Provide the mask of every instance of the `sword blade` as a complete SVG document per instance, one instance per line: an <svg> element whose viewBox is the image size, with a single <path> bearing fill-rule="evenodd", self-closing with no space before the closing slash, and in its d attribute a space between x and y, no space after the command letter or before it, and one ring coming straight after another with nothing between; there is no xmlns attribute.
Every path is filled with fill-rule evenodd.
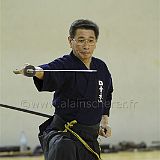
<svg viewBox="0 0 160 160"><path fill-rule="evenodd" d="M5 108L6 108L19 111L31 114L36 115L43 117L49 118L53 116L46 114L34 111L20 108L8 105L2 104L0 104L0 107Z"/></svg>
<svg viewBox="0 0 160 160"><path fill-rule="evenodd" d="M97 70L34 70L37 72L43 72L41 71L48 72L97 72ZM31 69L26 70L29 72L33 72L33 70Z"/></svg>

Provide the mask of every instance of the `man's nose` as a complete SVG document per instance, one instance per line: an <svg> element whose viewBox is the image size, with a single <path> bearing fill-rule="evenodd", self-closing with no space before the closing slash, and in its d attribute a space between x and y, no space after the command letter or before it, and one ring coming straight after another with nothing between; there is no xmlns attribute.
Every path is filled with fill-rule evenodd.
<svg viewBox="0 0 160 160"><path fill-rule="evenodd" d="M83 46L84 49L89 49L90 46L89 45L87 41L86 40Z"/></svg>

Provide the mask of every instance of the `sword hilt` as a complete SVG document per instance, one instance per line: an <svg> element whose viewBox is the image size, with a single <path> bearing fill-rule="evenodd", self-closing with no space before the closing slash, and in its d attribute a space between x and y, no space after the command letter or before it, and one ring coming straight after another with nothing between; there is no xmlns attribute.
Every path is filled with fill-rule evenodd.
<svg viewBox="0 0 160 160"><path fill-rule="evenodd" d="M16 69L16 70L13 71L13 73L18 74L22 74L21 70Z"/></svg>
<svg viewBox="0 0 160 160"><path fill-rule="evenodd" d="M36 72L36 70L34 66L32 65L27 65L26 67L21 70L14 70L13 73L18 74L22 74L28 77L32 77L35 76Z"/></svg>

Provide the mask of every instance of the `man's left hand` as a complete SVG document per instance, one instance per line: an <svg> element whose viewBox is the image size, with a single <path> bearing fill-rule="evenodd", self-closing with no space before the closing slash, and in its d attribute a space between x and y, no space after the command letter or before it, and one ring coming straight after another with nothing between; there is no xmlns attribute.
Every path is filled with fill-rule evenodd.
<svg viewBox="0 0 160 160"><path fill-rule="evenodd" d="M99 134L99 135L104 137L107 138L111 136L111 128L108 126L105 127L101 126L100 125Z"/></svg>
<svg viewBox="0 0 160 160"><path fill-rule="evenodd" d="M106 138L111 136L111 129L108 125L108 116L107 115L103 115L100 123L99 135L100 135Z"/></svg>

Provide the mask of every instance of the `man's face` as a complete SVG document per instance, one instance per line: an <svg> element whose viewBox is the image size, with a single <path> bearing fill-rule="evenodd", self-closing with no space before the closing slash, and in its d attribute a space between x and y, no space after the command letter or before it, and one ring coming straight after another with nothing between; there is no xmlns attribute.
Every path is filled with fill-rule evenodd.
<svg viewBox="0 0 160 160"><path fill-rule="evenodd" d="M70 46L73 50L74 54L82 61L85 62L91 59L93 52L96 47L96 39L95 34L93 30L79 29L78 30L77 28L76 33L74 38L69 37L69 40Z"/></svg>

